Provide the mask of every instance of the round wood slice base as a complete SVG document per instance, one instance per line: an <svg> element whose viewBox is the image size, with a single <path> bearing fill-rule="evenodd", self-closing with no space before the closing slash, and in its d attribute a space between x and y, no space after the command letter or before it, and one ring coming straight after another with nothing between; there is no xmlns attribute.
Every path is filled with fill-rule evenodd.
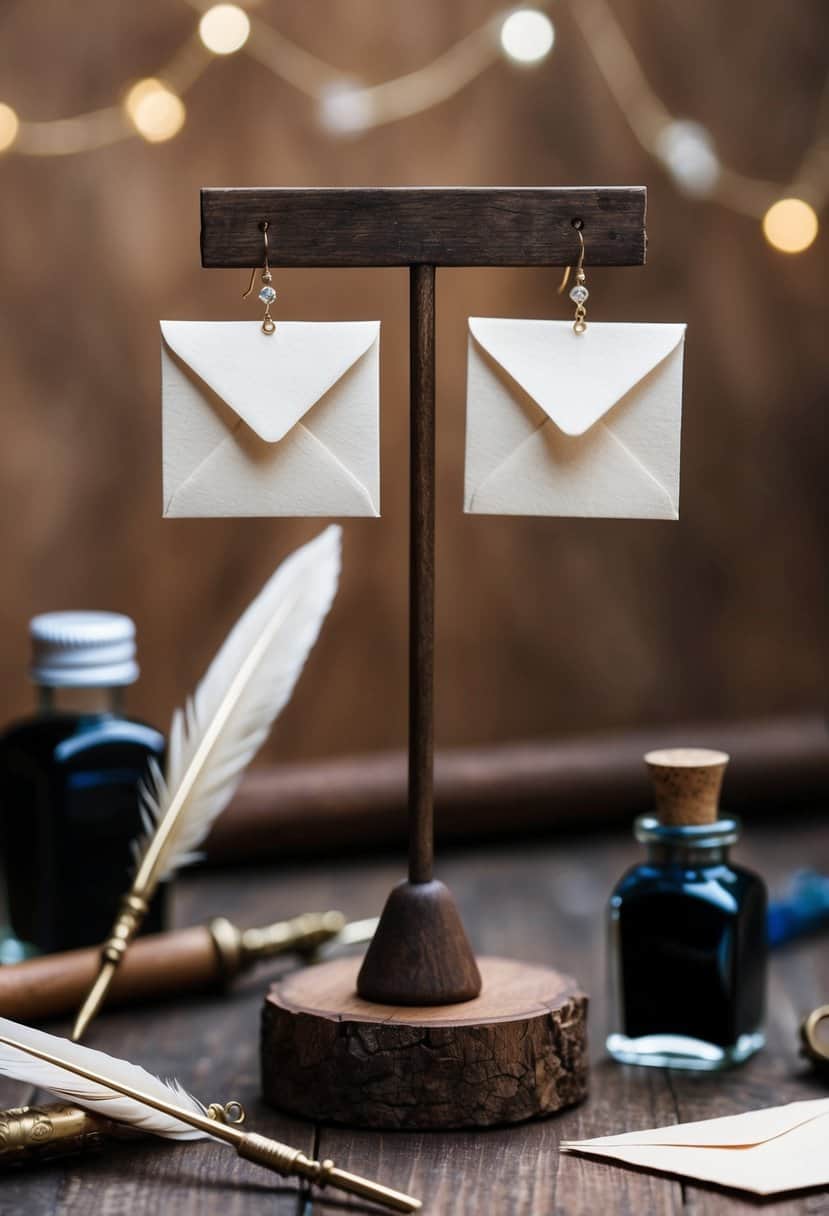
<svg viewBox="0 0 829 1216"><path fill-rule="evenodd" d="M273 986L265 1001L262 1028L262 1074L264 1099L283 1111L320 1121L375 1128L461 1128L510 1123L549 1114L584 1099L587 1091L586 998L572 979L547 968L499 958L478 959L483 985L480 997L452 1006L408 1007L372 1004L355 995L360 959L346 958L302 969Z"/></svg>

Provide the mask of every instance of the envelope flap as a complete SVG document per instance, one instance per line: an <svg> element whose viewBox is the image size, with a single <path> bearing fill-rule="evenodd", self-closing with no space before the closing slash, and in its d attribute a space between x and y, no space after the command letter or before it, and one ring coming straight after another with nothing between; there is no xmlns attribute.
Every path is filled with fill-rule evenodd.
<svg viewBox="0 0 829 1216"><path fill-rule="evenodd" d="M589 323L585 334L575 335L572 322L491 318L469 318L469 328L474 339L540 407L566 435L581 436L638 383L682 343L685 324Z"/></svg>
<svg viewBox="0 0 829 1216"><path fill-rule="evenodd" d="M829 1098L796 1102L781 1106L756 1110L736 1115L577 1142L567 1142L568 1147L577 1147L589 1151L592 1147L606 1149L638 1146L740 1148L760 1145L787 1134L815 1119L829 1116Z"/></svg>
<svg viewBox="0 0 829 1216"><path fill-rule="evenodd" d="M161 332L168 347L265 442L280 441L318 400L367 352L379 334L380 321L322 322L277 322L273 335L262 334L259 321L228 322L161 321Z"/></svg>

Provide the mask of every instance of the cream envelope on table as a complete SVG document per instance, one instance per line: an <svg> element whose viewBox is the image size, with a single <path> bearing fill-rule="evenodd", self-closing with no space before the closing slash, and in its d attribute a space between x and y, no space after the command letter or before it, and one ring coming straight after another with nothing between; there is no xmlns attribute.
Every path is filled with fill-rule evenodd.
<svg viewBox="0 0 829 1216"><path fill-rule="evenodd" d="M273 335L262 334L259 321L231 322L162 321L163 474L164 516L250 516L379 515L379 322L278 322Z"/></svg>
<svg viewBox="0 0 829 1216"><path fill-rule="evenodd" d="M808 1187L829 1186L829 1099L818 1099L758 1110L739 1115L590 1140L562 1143L562 1151L590 1154L637 1166L765 1195Z"/></svg>
<svg viewBox="0 0 829 1216"><path fill-rule="evenodd" d="M585 334L575 335L571 321L469 318L465 510L474 513L678 519L682 375L685 326L681 324L588 323Z"/></svg>

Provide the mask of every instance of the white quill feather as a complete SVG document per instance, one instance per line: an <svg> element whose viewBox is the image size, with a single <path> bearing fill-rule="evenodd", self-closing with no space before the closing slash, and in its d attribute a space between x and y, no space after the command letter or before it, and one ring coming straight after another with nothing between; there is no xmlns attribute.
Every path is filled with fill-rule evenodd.
<svg viewBox="0 0 829 1216"><path fill-rule="evenodd" d="M182 1108L203 1116L206 1109L175 1081L165 1082L142 1068L120 1059L4 1018L0 1018L0 1038L15 1040L21 1048L0 1041L0 1075L47 1090L60 1097L102 1115L131 1125L145 1132L176 1140L204 1139L206 1133L129 1097L28 1054L24 1047L29 1046Z"/></svg>
<svg viewBox="0 0 829 1216"><path fill-rule="evenodd" d="M139 845L137 875L151 867L153 884L166 878L194 857L215 819L229 803L248 764L264 742L276 717L289 699L332 602L337 587L340 565L340 527L332 526L287 558L240 618L215 657L185 709L174 712L170 733L165 779L156 766L142 794L142 807L153 828ZM160 828L176 815L163 841L158 839Z"/></svg>
<svg viewBox="0 0 829 1216"><path fill-rule="evenodd" d="M134 882L102 951L102 965L74 1023L72 1039L79 1040L102 1002L125 951L159 882L193 859L213 823L232 798L245 769L266 738L277 715L289 699L332 602L339 578L341 528L332 526L287 558L236 623L183 711L175 711L170 731L166 777L153 765L139 795L146 834L136 844L136 868Z"/></svg>

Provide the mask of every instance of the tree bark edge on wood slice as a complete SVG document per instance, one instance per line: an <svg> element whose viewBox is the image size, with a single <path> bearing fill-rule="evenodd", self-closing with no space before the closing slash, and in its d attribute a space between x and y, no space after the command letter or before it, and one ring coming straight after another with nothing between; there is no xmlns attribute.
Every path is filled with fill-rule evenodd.
<svg viewBox="0 0 829 1216"><path fill-rule="evenodd" d="M439 1007L392 1007L363 1002L355 993L360 959L340 959L296 972L273 986L264 1003L261 1042L263 1096L268 1103L291 1114L329 1123L378 1128L460 1128L512 1123L550 1114L581 1101L587 1094L587 998L574 980L550 969L505 959L478 959L483 981L482 995L464 1004Z"/></svg>

